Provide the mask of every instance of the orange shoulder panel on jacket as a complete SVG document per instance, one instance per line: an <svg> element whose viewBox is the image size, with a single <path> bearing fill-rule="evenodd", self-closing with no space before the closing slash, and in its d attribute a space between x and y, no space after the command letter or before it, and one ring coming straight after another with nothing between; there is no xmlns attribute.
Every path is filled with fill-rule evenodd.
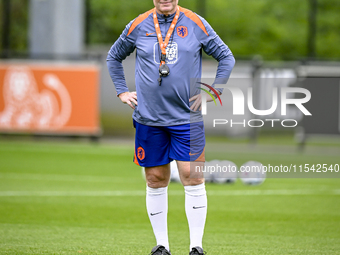
<svg viewBox="0 0 340 255"><path fill-rule="evenodd" d="M193 12L185 8L181 7L179 7L180 11L184 13L186 17L187 17L193 21L204 31L207 36L209 36L209 34L208 34L206 29L201 19Z"/></svg>
<svg viewBox="0 0 340 255"><path fill-rule="evenodd" d="M152 9L138 16L131 25L131 26L128 32L127 36L143 21L153 12L155 8Z"/></svg>

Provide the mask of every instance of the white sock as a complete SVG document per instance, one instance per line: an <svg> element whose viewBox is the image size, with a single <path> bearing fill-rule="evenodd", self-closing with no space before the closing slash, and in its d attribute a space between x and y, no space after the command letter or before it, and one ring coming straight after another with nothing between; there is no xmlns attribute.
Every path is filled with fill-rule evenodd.
<svg viewBox="0 0 340 255"><path fill-rule="evenodd" d="M205 224L207 211L207 199L205 187L205 183L201 183L203 184L192 186L185 186L185 209L189 227L190 235L190 251L194 247L198 246L203 248L202 246L202 242Z"/></svg>
<svg viewBox="0 0 340 255"><path fill-rule="evenodd" d="M169 252L169 246L168 235L167 224L168 202L168 196L167 191L168 187L160 188L153 188L147 187L146 202L147 210L149 217L154 233L157 243L157 245L161 245L165 247Z"/></svg>

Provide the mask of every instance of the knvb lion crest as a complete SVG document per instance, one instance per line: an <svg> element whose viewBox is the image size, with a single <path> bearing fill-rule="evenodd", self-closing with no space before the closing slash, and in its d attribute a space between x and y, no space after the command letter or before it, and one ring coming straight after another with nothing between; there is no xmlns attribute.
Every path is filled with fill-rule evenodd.
<svg viewBox="0 0 340 255"><path fill-rule="evenodd" d="M188 28L184 26L180 26L178 27L177 28L177 35L181 37L181 38L185 38L188 34Z"/></svg>
<svg viewBox="0 0 340 255"><path fill-rule="evenodd" d="M137 156L139 160L143 160L145 157L145 151L142 147L138 147L137 152Z"/></svg>

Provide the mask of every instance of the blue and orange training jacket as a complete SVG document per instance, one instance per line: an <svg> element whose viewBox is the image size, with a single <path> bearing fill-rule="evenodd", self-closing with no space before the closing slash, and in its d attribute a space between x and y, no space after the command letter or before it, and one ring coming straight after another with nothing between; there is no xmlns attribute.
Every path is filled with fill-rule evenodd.
<svg viewBox="0 0 340 255"><path fill-rule="evenodd" d="M141 124L153 126L170 126L202 121L201 111L194 112L190 110L189 98L198 93L200 89L195 89L195 80L200 79L202 71L202 49L209 55L213 56L219 63L216 76L219 84L226 83L231 73L235 60L230 50L206 21L202 17L187 9L179 7L180 15L177 24L167 47L167 57L166 62L170 69L169 76L163 77L161 87L158 82L161 53L155 30L153 18L153 9L139 16L128 24L119 38L110 49L107 59L107 65L118 95L128 91L123 69L122 61L136 49L135 81L138 103L133 114L133 119ZM164 39L176 13L166 16L157 13L159 24Z"/></svg>

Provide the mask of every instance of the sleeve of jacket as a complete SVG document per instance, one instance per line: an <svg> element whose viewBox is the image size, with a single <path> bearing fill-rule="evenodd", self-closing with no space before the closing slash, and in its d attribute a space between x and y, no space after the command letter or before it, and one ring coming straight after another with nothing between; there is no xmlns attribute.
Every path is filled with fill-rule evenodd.
<svg viewBox="0 0 340 255"><path fill-rule="evenodd" d="M137 28L128 34L130 28L133 21L131 21L126 27L123 32L117 40L112 46L108 53L107 60L107 64L110 76L116 88L117 96L122 93L129 91L126 82L123 68L122 61L134 51L137 37L138 30Z"/></svg>
<svg viewBox="0 0 340 255"><path fill-rule="evenodd" d="M209 55L213 57L219 62L215 80L214 84L226 84L230 76L232 70L235 64L235 59L230 49L221 39L208 23L205 19L199 16L205 27L207 33L197 26L195 29L195 35L202 45L203 50ZM217 89L221 92L222 92L222 89Z"/></svg>

